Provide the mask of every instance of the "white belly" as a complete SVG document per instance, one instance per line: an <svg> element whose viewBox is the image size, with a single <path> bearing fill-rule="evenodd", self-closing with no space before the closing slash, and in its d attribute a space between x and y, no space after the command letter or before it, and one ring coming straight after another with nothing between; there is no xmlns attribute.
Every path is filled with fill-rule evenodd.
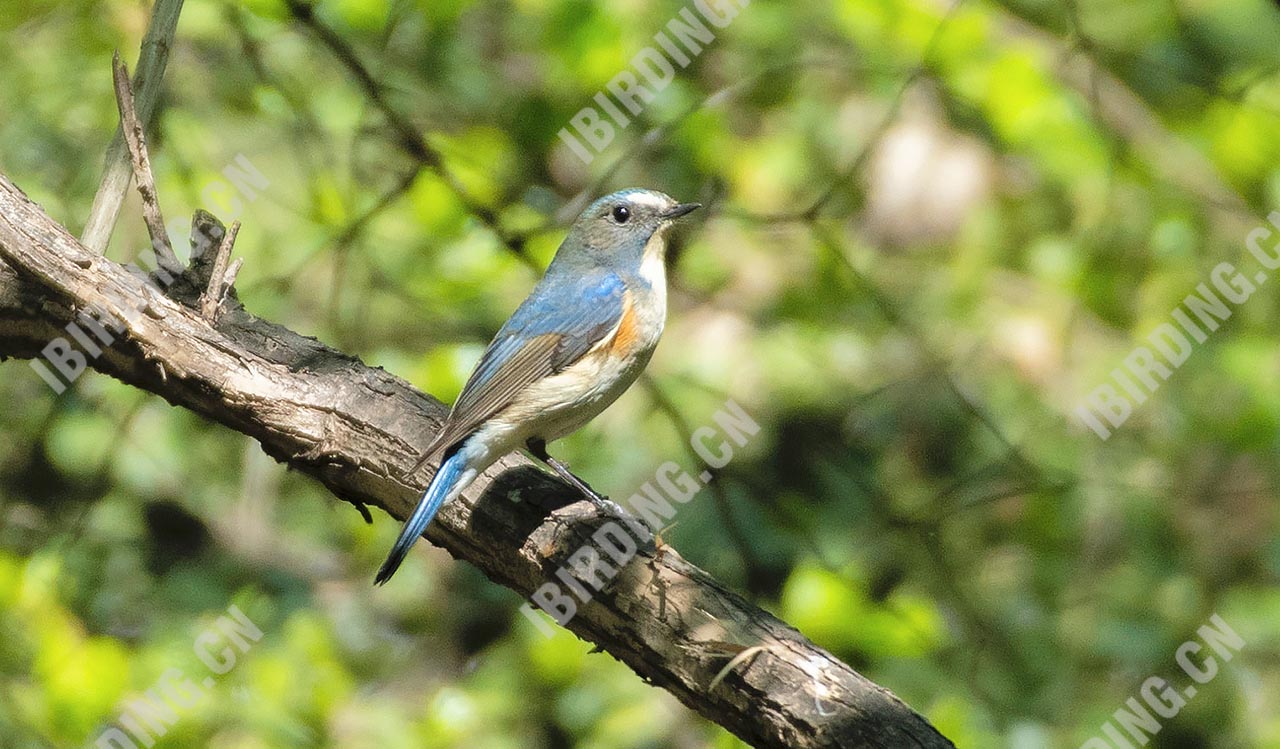
<svg viewBox="0 0 1280 749"><path fill-rule="evenodd" d="M657 341L656 337L627 362L602 351L593 353L564 371L530 386L501 416L501 420L526 424L528 434L550 442L576 431L612 404L637 378L649 360Z"/></svg>

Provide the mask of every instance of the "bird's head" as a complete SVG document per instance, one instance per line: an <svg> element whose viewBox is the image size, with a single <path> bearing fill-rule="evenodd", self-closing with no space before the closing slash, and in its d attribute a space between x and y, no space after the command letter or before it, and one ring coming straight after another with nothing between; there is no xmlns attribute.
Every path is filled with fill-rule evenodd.
<svg viewBox="0 0 1280 749"><path fill-rule="evenodd" d="M701 207L699 203L680 203L663 193L651 190L633 188L616 192L598 199L585 209L576 219L564 246L581 247L594 259L612 262L628 259L640 260L647 246L663 251L662 242L649 244L656 237L661 239L676 220Z"/></svg>

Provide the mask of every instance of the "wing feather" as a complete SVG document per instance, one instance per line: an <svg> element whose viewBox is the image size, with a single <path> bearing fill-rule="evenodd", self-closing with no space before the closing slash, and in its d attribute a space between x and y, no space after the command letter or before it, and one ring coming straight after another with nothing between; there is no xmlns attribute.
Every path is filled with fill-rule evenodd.
<svg viewBox="0 0 1280 749"><path fill-rule="evenodd" d="M571 284L542 282L515 312L487 348L454 405L441 430L420 461L419 466L440 451L452 447L513 402L520 392L538 380L560 372L581 358L616 328L623 313L625 286L615 274L609 274L580 280Z"/></svg>

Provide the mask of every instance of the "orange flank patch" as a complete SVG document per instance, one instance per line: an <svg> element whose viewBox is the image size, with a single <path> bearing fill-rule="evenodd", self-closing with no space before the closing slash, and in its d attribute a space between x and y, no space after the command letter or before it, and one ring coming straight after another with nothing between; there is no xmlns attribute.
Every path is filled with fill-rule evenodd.
<svg viewBox="0 0 1280 749"><path fill-rule="evenodd" d="M626 293L624 297L624 307L610 347L610 353L619 356L629 356L636 348L638 333L636 317L630 293Z"/></svg>

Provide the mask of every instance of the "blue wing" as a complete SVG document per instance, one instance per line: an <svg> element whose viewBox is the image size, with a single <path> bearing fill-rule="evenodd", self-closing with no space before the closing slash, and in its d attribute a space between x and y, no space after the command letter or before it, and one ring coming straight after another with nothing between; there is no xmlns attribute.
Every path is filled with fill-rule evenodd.
<svg viewBox="0 0 1280 749"><path fill-rule="evenodd" d="M424 455L424 460L462 440L488 419L507 407L523 389L540 379L558 373L578 360L616 328L623 314L625 285L615 273L596 273L576 278L550 271L504 325L487 348L458 398L440 433Z"/></svg>

